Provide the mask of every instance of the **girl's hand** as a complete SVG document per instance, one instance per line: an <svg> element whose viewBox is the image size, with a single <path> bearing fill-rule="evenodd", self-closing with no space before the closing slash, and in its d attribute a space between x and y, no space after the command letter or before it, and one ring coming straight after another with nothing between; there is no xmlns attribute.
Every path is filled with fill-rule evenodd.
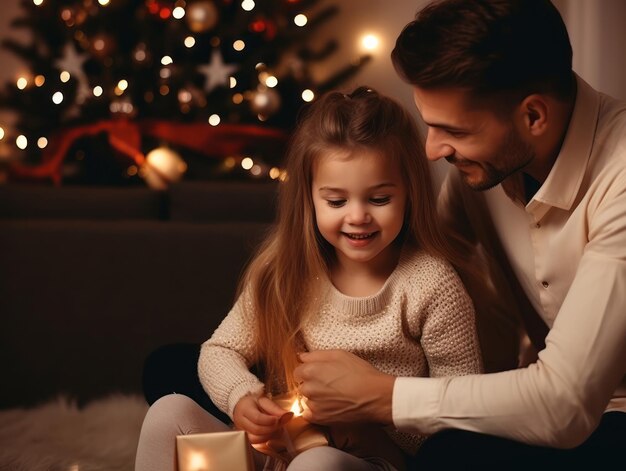
<svg viewBox="0 0 626 471"><path fill-rule="evenodd" d="M282 426L290 420L293 414L279 407L275 402L264 396L258 397L251 395L245 395L236 405L233 412L233 420L237 429L246 431L249 439L252 444L263 443L273 438L279 433Z"/></svg>

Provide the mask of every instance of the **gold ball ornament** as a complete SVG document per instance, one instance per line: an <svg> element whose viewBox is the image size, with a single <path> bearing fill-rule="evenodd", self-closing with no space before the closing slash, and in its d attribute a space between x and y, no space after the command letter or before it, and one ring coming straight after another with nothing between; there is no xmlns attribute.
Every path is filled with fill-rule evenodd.
<svg viewBox="0 0 626 471"><path fill-rule="evenodd" d="M191 31L195 33L200 33L208 31L212 29L217 25L219 18L219 12L214 2L209 0L202 0L190 4L186 10L185 18Z"/></svg>
<svg viewBox="0 0 626 471"><path fill-rule="evenodd" d="M281 102L280 95L273 89L269 88L265 88L257 91L253 96L250 103L251 110L255 113L264 117L268 117L275 113L280 108Z"/></svg>
<svg viewBox="0 0 626 471"><path fill-rule="evenodd" d="M187 169L187 165L177 152L165 147L160 147L151 151L147 154L145 162L141 165L140 174L150 188L158 190L164 190L171 184L180 181Z"/></svg>

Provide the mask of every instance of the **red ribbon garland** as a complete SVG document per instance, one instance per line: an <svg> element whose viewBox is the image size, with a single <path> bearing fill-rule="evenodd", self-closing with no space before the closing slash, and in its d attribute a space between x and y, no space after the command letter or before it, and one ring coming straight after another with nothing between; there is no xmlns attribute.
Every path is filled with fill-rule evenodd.
<svg viewBox="0 0 626 471"><path fill-rule="evenodd" d="M211 157L222 157L241 154L260 148L278 155L282 152L288 136L285 131L251 125L223 124L212 126L202 123L183 123L158 120L148 120L139 122L124 120L108 120L65 129L51 136L49 144L42 152L42 162L34 166L27 166L20 163L13 163L9 169L11 177L22 180L40 180L51 179L55 185L61 185L61 166L72 144L79 138L104 132L108 134L109 144L115 149L132 160L139 166L145 162L145 156L141 150L141 136L151 136Z"/></svg>

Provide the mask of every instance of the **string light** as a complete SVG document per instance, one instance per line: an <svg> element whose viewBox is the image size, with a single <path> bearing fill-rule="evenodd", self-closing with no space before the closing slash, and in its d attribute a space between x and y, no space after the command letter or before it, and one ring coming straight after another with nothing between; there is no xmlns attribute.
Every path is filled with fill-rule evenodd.
<svg viewBox="0 0 626 471"><path fill-rule="evenodd" d="M209 117L208 122L211 126L216 126L220 123L221 119L219 115L215 114L213 114Z"/></svg>
<svg viewBox="0 0 626 471"><path fill-rule="evenodd" d="M45 77L42 75L37 75L34 80L35 84L37 87L41 87L45 82Z"/></svg>
<svg viewBox="0 0 626 471"><path fill-rule="evenodd" d="M182 19L185 15L185 9L179 6L178 6L176 7L175 7L172 13L172 16L176 19Z"/></svg>
<svg viewBox="0 0 626 471"><path fill-rule="evenodd" d="M0 140L2 140L4 138L5 134L4 128L0 127Z"/></svg>
<svg viewBox="0 0 626 471"><path fill-rule="evenodd" d="M364 49L368 51L372 51L378 48L379 42L379 38L375 35L371 34L367 34L362 37L361 42Z"/></svg>
<svg viewBox="0 0 626 471"><path fill-rule="evenodd" d="M59 91L58 91L53 94L52 99L53 103L57 104L57 105L61 103L63 100L63 94Z"/></svg>
<svg viewBox="0 0 626 471"><path fill-rule="evenodd" d="M241 4L242 9L246 11L250 11L254 9L255 5L255 2L252 0L243 0Z"/></svg>
<svg viewBox="0 0 626 471"><path fill-rule="evenodd" d="M254 165L254 161L249 157L245 157L241 162L241 167L246 170L250 170L253 166Z"/></svg>
<svg viewBox="0 0 626 471"><path fill-rule="evenodd" d="M61 82L65 83L69 81L70 77L70 73L69 72L64 70L60 74L60 78Z"/></svg>
<svg viewBox="0 0 626 471"><path fill-rule="evenodd" d="M41 149L43 149L47 146L48 142L47 138L43 137L40 137L37 142L37 146Z"/></svg>
<svg viewBox="0 0 626 471"><path fill-rule="evenodd" d="M170 77L171 76L171 72L169 68L165 67L161 69L160 68L159 74L161 78L166 79Z"/></svg>
<svg viewBox="0 0 626 471"><path fill-rule="evenodd" d="M268 76L266 80L265 81L265 85L270 88L274 88L278 83L278 79L274 76Z"/></svg>
<svg viewBox="0 0 626 471"><path fill-rule="evenodd" d="M272 167L269 171L269 177L274 180L278 178L280 175L280 170L276 167Z"/></svg>
<svg viewBox="0 0 626 471"><path fill-rule="evenodd" d="M25 89L28 84L28 80L24 77L19 77L16 83L18 89L22 90Z"/></svg>
<svg viewBox="0 0 626 471"><path fill-rule="evenodd" d="M33 0L33 4L36 6L41 6L43 4L43 0Z"/></svg>
<svg viewBox="0 0 626 471"><path fill-rule="evenodd" d="M170 56L166 55L167 56L163 56L161 60L161 64L165 66L169 65L173 63L173 59Z"/></svg>
<svg viewBox="0 0 626 471"><path fill-rule="evenodd" d="M315 96L313 91L309 89L305 89L302 93L301 95L302 99L306 102L311 102L314 98Z"/></svg>
<svg viewBox="0 0 626 471"><path fill-rule="evenodd" d="M242 40L236 40L233 44L233 49L234 49L239 52L240 51L242 51L245 47L245 42Z"/></svg>
<svg viewBox="0 0 626 471"><path fill-rule="evenodd" d="M98 3L102 6L107 6L110 2L110 0L98 0Z"/></svg>
<svg viewBox="0 0 626 471"><path fill-rule="evenodd" d="M195 44L196 43L195 38L191 36L187 36L184 40L184 45L188 48L192 48Z"/></svg>
<svg viewBox="0 0 626 471"><path fill-rule="evenodd" d="M244 98L242 94L241 93L237 93L233 95L232 100L234 104L240 104L243 102Z"/></svg>
<svg viewBox="0 0 626 471"><path fill-rule="evenodd" d="M124 91L127 89L128 85L128 84L127 80L123 79L118 82L117 86L120 90Z"/></svg>
<svg viewBox="0 0 626 471"><path fill-rule="evenodd" d="M19 149L23 150L27 148L28 142L27 138L23 135L19 135L16 139L16 144Z"/></svg>
<svg viewBox="0 0 626 471"><path fill-rule="evenodd" d="M308 18L303 14L299 14L295 16L293 21L297 26L302 27L306 25L308 21Z"/></svg>

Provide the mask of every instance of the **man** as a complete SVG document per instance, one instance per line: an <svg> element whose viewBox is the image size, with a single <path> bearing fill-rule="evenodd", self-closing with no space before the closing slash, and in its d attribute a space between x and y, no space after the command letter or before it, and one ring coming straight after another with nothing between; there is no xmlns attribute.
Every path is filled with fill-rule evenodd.
<svg viewBox="0 0 626 471"><path fill-rule="evenodd" d="M489 267L492 285L513 316L519 315L539 356L530 366L508 371L454 378L395 378L376 371L366 362L342 351L302 353L302 363L295 372L310 410L304 416L317 423L365 421L393 424L400 429L432 434L418 455L418 466L477 468L492 465L523 468L608 463L626 456L626 177L626 105L597 92L571 71L572 48L560 14L548 0L446 0L426 6L401 33L391 56L397 71L413 87L415 103L427 128L426 151L429 160L445 159L454 166L440 193L440 212L453 240L466 250L480 251ZM480 317L490 301L468 284ZM485 351L490 352L492 339L483 336Z"/></svg>

